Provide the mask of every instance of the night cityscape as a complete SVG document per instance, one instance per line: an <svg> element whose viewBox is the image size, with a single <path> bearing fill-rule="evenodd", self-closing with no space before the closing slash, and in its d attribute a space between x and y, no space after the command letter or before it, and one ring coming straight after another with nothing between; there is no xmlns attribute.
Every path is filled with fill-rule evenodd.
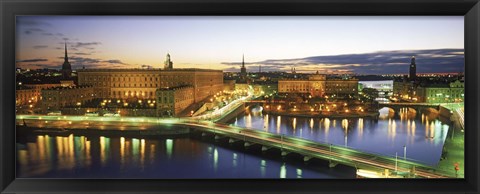
<svg viewBox="0 0 480 194"><path fill-rule="evenodd" d="M26 178L208 178L301 178L312 179L389 178L464 178L464 78L463 17L397 17L352 19L347 17L331 17L265 18L256 20L246 17L217 18L165 17L22 16L17 19L16 90L17 177ZM354 33L344 26L358 27ZM295 25L296 29L284 29L289 25ZM333 29L323 33L318 29ZM413 34L408 27L416 28Z"/></svg>

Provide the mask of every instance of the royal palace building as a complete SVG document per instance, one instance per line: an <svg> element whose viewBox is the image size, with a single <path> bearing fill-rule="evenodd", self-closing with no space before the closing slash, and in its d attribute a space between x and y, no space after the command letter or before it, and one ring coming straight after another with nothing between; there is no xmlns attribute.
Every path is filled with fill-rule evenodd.
<svg viewBox="0 0 480 194"><path fill-rule="evenodd" d="M94 87L98 98L107 99L127 99L131 98L140 99L155 99L157 89L164 88L171 88L181 86L192 86L194 90L193 95L195 103L203 100L209 96L223 90L223 74L221 70L191 69L171 69L167 70L155 69L83 69L77 71L78 77L78 83L80 86L85 85L89 85Z"/></svg>
<svg viewBox="0 0 480 194"><path fill-rule="evenodd" d="M183 111L189 106L194 103L194 86L179 86L177 87L165 88L161 88L157 90L157 115L162 116L174 116L178 115Z"/></svg>

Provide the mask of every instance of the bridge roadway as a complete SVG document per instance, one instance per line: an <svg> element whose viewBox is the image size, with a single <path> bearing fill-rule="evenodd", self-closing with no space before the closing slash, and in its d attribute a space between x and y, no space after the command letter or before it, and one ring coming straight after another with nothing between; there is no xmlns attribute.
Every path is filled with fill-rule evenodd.
<svg viewBox="0 0 480 194"><path fill-rule="evenodd" d="M379 171L387 170L408 173L415 167L415 175L419 177L430 178L447 178L453 175L444 175L448 173L436 171L435 167L430 166L416 162L400 159L397 160L397 168L395 165L395 158L371 154L358 151L352 149L315 142L299 138L288 136L278 135L261 131L219 124L211 124L200 122L191 121L184 124L205 131L230 138L241 140L249 144L259 144L268 148L276 148L282 150L282 155L289 153L295 153L300 154L308 158L318 158L329 161L335 164L342 164L354 167L358 169L369 169Z"/></svg>
<svg viewBox="0 0 480 194"><path fill-rule="evenodd" d="M243 141L246 146L249 144L259 144L265 147L265 149L275 148L282 150L282 155L290 153L296 153L305 156L306 159L313 158L317 158L330 161L333 166L336 164L342 164L354 167L358 169L363 169L381 171L386 169L407 174L414 168L416 177L435 178L444 178L455 177L454 174L437 170L435 166L429 166L415 161L399 159L367 153L343 147L311 141L295 137L279 135L261 131L226 125L206 121L194 120L186 118L180 119L160 119L153 117L107 117L63 116L20 115L17 115L17 122L21 123L24 120L37 122L41 123L46 121L60 122L64 124L56 124L57 127L68 128L74 125L78 126L85 122L94 123L98 126L107 125L111 127L116 125L123 126L127 123L131 126L137 125L141 126L148 125L154 125L158 126L167 125L171 125L188 127L192 129L215 134L216 137L220 137L231 138L238 141ZM137 130L142 130L138 127Z"/></svg>

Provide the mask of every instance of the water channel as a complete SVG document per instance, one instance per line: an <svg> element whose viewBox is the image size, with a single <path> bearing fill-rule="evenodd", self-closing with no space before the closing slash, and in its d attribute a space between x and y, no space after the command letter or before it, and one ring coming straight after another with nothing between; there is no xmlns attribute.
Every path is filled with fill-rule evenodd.
<svg viewBox="0 0 480 194"><path fill-rule="evenodd" d="M300 159L282 159L279 153L264 153L253 150L247 150L241 145L222 144L205 137L191 137L167 139L144 139L117 137L89 136L90 137L69 135L68 137L40 135L27 137L28 141L17 144L17 165L16 172L18 178L108 178L171 179L189 179L193 178L206 179L228 178L226 179L250 178L355 178L355 169L344 166L338 166L330 169L327 164L320 161L305 163Z"/></svg>
<svg viewBox="0 0 480 194"><path fill-rule="evenodd" d="M270 114L263 114L260 107L254 107L233 119L230 123L237 126L261 130L272 133L298 137L319 142L348 147L354 149L371 153L394 157L397 155L402 160L406 155L406 159L419 162L430 165L435 165L439 162L442 152L443 146L449 130L451 127L446 119L440 117L437 112L418 112L404 108L397 112L385 108L380 110L380 119L360 118L347 118L339 119L285 116Z"/></svg>

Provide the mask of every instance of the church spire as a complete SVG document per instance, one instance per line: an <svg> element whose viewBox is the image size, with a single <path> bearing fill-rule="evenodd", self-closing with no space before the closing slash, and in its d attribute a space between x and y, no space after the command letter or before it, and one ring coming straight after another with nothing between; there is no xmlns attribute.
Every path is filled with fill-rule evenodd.
<svg viewBox="0 0 480 194"><path fill-rule="evenodd" d="M244 61L244 54L242 54L242 68L245 68Z"/></svg>
<svg viewBox="0 0 480 194"><path fill-rule="evenodd" d="M63 78L68 79L71 77L72 70L71 65L68 60L67 48L67 44L65 40L65 55L64 62L62 66L62 69L61 70Z"/></svg>
<svg viewBox="0 0 480 194"><path fill-rule="evenodd" d="M65 55L64 60L67 64L68 62L68 58L67 49L67 45L65 40Z"/></svg>
<svg viewBox="0 0 480 194"><path fill-rule="evenodd" d="M240 77L243 82L245 82L247 77L246 66L245 68L244 58L244 54L242 54L242 65L240 69Z"/></svg>
<svg viewBox="0 0 480 194"><path fill-rule="evenodd" d="M171 61L171 57L169 53L167 53L165 62L164 63L164 68L165 70L169 70L173 69L173 62Z"/></svg>

